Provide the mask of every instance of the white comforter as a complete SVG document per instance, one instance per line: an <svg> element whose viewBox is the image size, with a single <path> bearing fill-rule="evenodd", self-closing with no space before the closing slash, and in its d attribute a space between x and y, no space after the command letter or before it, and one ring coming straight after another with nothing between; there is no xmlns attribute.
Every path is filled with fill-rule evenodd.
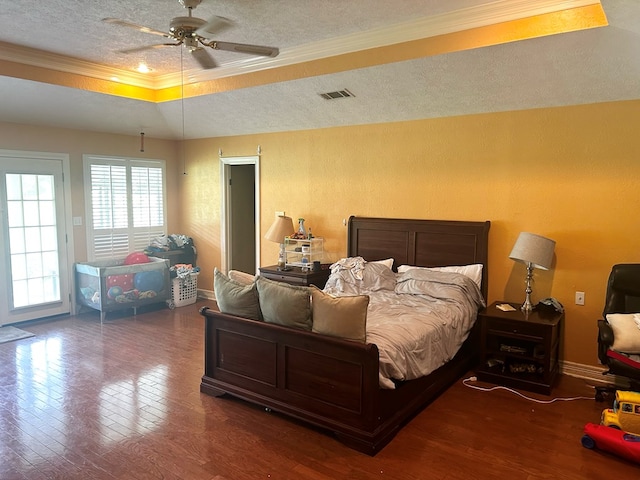
<svg viewBox="0 0 640 480"><path fill-rule="evenodd" d="M395 288L380 288L380 283L371 291L360 285L355 292L351 287L354 278L349 278L349 287L336 291L335 282L328 282L330 294L340 295L369 294L370 300L367 313L366 342L378 345L380 365L379 379L381 388L395 389L394 380L411 380L428 374L444 364L453 357L467 337L476 319L478 308L485 305L482 296L474 282L460 274L437 272L412 271L412 273L394 274ZM350 272L335 272L331 275L342 275L343 281Z"/></svg>

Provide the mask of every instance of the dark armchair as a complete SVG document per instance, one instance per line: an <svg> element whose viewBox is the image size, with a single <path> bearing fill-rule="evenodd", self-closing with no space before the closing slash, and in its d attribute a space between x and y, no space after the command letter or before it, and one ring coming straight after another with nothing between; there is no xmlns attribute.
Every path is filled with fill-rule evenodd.
<svg viewBox="0 0 640 480"><path fill-rule="evenodd" d="M631 390L640 391L640 363L628 358L622 354L630 352L617 352L611 349L615 341L614 330L607 320L607 314L618 313L640 313L640 264L618 264L613 266L608 280L603 319L598 320L598 355L600 362L609 369L603 373L626 378L629 382ZM596 399L601 400L606 389L596 389Z"/></svg>

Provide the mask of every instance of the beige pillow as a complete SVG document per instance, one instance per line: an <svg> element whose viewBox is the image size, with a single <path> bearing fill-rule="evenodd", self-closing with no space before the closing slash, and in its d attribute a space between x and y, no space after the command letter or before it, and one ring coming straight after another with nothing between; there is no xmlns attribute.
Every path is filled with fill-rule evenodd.
<svg viewBox="0 0 640 480"><path fill-rule="evenodd" d="M216 297L216 301L221 312L255 320L261 320L259 299L255 284L244 285L230 279L216 268L214 270L214 292Z"/></svg>
<svg viewBox="0 0 640 480"><path fill-rule="evenodd" d="M638 325L640 321L640 313L635 313L625 314L617 313L615 314L607 314L606 319L611 326L614 334L614 342L611 348L616 351L624 353L635 354L640 354L640 329Z"/></svg>
<svg viewBox="0 0 640 480"><path fill-rule="evenodd" d="M252 284L255 280L255 276L241 271L235 270L230 270L228 273L228 277L232 280L236 281L236 282L244 285L248 285Z"/></svg>
<svg viewBox="0 0 640 480"><path fill-rule="evenodd" d="M330 295L312 285L311 290L312 302L313 332L365 343L366 339L366 329L367 309L369 302L369 295L335 297Z"/></svg>
<svg viewBox="0 0 640 480"><path fill-rule="evenodd" d="M291 285L284 283L275 281L258 276L256 283L262 316L265 322L307 330L311 330L312 325L309 287Z"/></svg>

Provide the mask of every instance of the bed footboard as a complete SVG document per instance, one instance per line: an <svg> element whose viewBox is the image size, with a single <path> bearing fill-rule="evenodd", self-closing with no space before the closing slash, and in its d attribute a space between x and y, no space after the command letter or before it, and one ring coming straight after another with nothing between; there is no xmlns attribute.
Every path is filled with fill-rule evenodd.
<svg viewBox="0 0 640 480"><path fill-rule="evenodd" d="M331 431L344 443L357 450L373 455L393 437L397 428L387 425L380 416L378 366L378 350L375 345L346 341L331 337L227 315L203 306L201 313L205 318L205 371L201 383L201 392L216 396L227 393L311 423Z"/></svg>

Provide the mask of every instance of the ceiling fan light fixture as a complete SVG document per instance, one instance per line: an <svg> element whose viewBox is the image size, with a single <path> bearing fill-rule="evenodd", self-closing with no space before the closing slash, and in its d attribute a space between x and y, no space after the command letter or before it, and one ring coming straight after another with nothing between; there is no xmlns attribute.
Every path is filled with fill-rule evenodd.
<svg viewBox="0 0 640 480"><path fill-rule="evenodd" d="M186 39L185 37L184 43L185 47L191 52L192 52L198 48L198 43L196 38L191 37L187 37Z"/></svg>

